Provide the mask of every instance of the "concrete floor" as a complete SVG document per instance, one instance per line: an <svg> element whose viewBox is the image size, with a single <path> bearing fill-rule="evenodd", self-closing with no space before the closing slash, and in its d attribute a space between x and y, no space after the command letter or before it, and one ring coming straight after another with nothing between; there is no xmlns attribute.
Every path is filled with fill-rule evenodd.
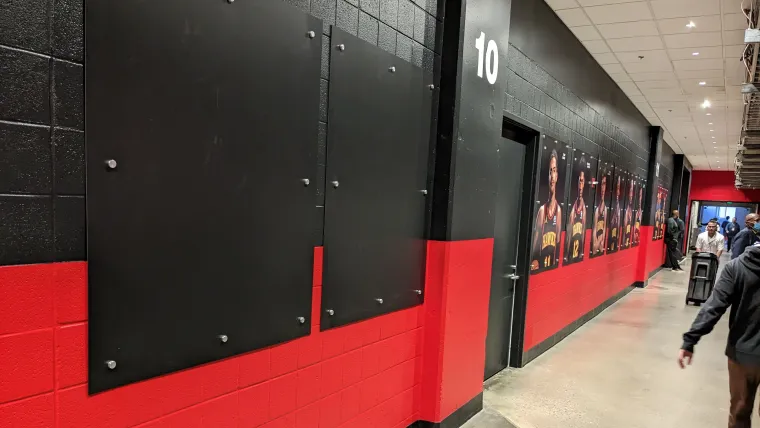
<svg viewBox="0 0 760 428"><path fill-rule="evenodd" d="M684 370L678 368L676 361L682 333L688 329L699 308L684 305L689 265L687 260L683 265L687 273L675 273L665 269L652 278L647 288L635 290L522 369L507 369L486 382L484 396L485 411L467 423L466 428L492 428L509 427L502 416L519 428L565 428L588 427L617 428L713 428L726 426L729 398L725 351L727 332L727 313L710 335L704 337L696 349L693 365Z"/></svg>

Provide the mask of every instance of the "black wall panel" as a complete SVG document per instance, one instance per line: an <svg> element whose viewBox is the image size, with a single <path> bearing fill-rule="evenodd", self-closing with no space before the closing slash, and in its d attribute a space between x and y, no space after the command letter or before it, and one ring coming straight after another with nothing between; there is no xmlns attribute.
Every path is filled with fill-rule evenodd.
<svg viewBox="0 0 760 428"><path fill-rule="evenodd" d="M89 389L95 392L306 335L311 323L313 232L313 187L320 85L321 21L279 1L221 2L168 0L159 4L136 1L88 3L86 14L88 28L87 119L89 298ZM116 369L105 367L108 360L116 361Z"/></svg>
<svg viewBox="0 0 760 428"><path fill-rule="evenodd" d="M424 239L428 151L433 92L429 86L433 84L433 75L403 61L377 47L338 29L333 29L332 43L329 121L330 125L327 144L327 190L325 208L324 267L322 307L326 312L322 317L322 328L333 327L421 303L425 266L425 244Z"/></svg>

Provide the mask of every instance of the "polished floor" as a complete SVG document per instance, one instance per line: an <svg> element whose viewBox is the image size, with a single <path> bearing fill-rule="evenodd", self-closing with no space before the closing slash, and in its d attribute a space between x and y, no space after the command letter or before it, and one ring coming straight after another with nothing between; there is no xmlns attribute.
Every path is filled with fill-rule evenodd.
<svg viewBox="0 0 760 428"><path fill-rule="evenodd" d="M684 370L678 368L676 360L682 334L690 325L699 308L684 305L688 273L679 273L663 270L651 279L647 288L635 290L522 369L507 369L486 382L484 396L485 411L467 424L466 428L495 428L510 427L509 421L518 428L565 428L588 427L617 428L717 428L727 426L727 412L729 399L726 360L723 352L727 335L727 314L713 332L702 340L696 349L693 365ZM688 271L689 265L687 260L682 267ZM760 426L755 413L755 426Z"/></svg>

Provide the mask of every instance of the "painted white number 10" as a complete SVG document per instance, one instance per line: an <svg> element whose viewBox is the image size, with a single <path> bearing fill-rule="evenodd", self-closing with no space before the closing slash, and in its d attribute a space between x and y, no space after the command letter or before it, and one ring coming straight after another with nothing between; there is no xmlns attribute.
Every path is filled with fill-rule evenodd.
<svg viewBox="0 0 760 428"><path fill-rule="evenodd" d="M478 77L483 77L484 56L484 47L485 49L485 67L486 77L489 83L493 84L496 82L498 70L498 55L496 42L493 40L489 40L486 49L485 44L485 35L482 31L476 40L475 46L478 51L478 66L477 73Z"/></svg>

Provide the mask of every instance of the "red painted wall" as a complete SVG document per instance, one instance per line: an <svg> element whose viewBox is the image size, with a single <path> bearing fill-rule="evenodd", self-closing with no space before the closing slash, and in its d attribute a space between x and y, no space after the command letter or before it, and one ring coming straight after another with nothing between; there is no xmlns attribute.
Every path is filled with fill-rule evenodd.
<svg viewBox="0 0 760 428"><path fill-rule="evenodd" d="M760 190L738 189L735 188L735 176L733 171L718 171L696 170L692 172L692 178L689 199L690 203L693 200L743 202L760 202Z"/></svg>
<svg viewBox="0 0 760 428"><path fill-rule="evenodd" d="M87 392L87 298L86 262L0 267L0 388L0 428L180 427L184 428L267 427L320 427L403 428L422 417L437 423L482 391L483 355L487 325L482 314L487 314L492 240L429 243L425 304L343 327L319 332L322 274L322 249L315 249L312 327L311 335L280 345L89 396ZM431 325L427 337L423 324ZM476 316L466 319L471 310ZM463 370L452 369L461 363Z"/></svg>
<svg viewBox="0 0 760 428"><path fill-rule="evenodd" d="M652 226L642 226L640 246L593 258L587 258L582 262L564 266L535 275L530 276L528 286L524 352L537 345L598 306L617 293L638 281L644 281L649 273L661 265L664 261L663 240L651 241L653 230ZM585 254L590 254L591 230L586 230Z"/></svg>

